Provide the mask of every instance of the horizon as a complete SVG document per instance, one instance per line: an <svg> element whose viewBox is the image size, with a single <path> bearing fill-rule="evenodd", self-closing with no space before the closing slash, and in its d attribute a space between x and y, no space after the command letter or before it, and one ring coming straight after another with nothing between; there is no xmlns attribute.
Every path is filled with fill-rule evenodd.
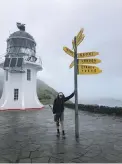
<svg viewBox="0 0 122 164"><path fill-rule="evenodd" d="M88 98L84 99L86 98L79 99L78 103L80 104L93 105L97 105L95 104L99 105L103 105L111 107L118 106L118 107L122 107L122 100L118 99L110 98L100 97L102 98L95 98L97 99L93 98ZM0 72L0 83L2 82L2 86L3 84L3 72ZM55 90L57 92L56 90L47 84L43 81L41 82L43 82L48 86ZM70 100L74 103L75 102L74 99L74 97ZM0 92L2 88L0 84L0 86ZM37 80L40 80L38 77ZM64 95L67 96L69 95ZM1 92L0 94L1 96ZM41 88L41 85L40 86Z"/></svg>

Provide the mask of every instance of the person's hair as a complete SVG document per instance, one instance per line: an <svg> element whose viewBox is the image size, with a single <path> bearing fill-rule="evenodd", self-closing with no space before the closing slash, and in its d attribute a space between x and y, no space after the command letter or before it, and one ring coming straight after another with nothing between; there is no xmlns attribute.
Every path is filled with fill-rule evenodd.
<svg viewBox="0 0 122 164"><path fill-rule="evenodd" d="M60 94L65 95L61 92L59 92L58 95Z"/></svg>
<svg viewBox="0 0 122 164"><path fill-rule="evenodd" d="M59 92L57 96L58 99L59 97L59 96L61 93L63 98L64 96L65 95L61 92Z"/></svg>

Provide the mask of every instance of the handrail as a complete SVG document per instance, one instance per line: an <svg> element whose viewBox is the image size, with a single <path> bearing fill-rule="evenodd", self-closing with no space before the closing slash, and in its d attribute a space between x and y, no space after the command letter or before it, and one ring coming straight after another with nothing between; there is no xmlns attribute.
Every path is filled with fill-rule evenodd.
<svg viewBox="0 0 122 164"><path fill-rule="evenodd" d="M40 63L42 66L42 62L41 57L36 55L38 63Z"/></svg>
<svg viewBox="0 0 122 164"><path fill-rule="evenodd" d="M36 61L31 60L31 56L26 56L24 57L25 61L29 61L28 62L37 64L42 65L42 62L41 57L36 55L36 57L35 55Z"/></svg>
<svg viewBox="0 0 122 164"><path fill-rule="evenodd" d="M40 56L36 55L35 57L38 59L33 63L37 64L40 64L42 67L42 61ZM0 63L4 62L5 61L5 57L6 53L2 55L0 55ZM24 59L26 60L27 55L26 57L25 55ZM34 61L30 61L28 62L32 62ZM18 57L22 57L20 56L18 56ZM14 57L14 56L13 55L13 57ZM16 57L17 57L17 56L16 56Z"/></svg>

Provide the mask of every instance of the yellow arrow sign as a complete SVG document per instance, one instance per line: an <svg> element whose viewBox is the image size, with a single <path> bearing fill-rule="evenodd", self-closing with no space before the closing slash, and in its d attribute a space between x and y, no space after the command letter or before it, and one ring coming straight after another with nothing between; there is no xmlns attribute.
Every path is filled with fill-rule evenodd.
<svg viewBox="0 0 122 164"><path fill-rule="evenodd" d="M83 33L80 37L76 38L76 46L77 46L84 40L85 36ZM72 42L73 47L74 49L74 39Z"/></svg>
<svg viewBox="0 0 122 164"><path fill-rule="evenodd" d="M68 54L73 57L74 57L74 52L68 48L67 47L63 47L63 50Z"/></svg>
<svg viewBox="0 0 122 164"><path fill-rule="evenodd" d="M81 29L77 35L76 38L77 39L81 37L84 30L84 28L81 28Z"/></svg>
<svg viewBox="0 0 122 164"><path fill-rule="evenodd" d="M78 68L81 69L98 69L100 68L96 66L84 65L78 65Z"/></svg>
<svg viewBox="0 0 122 164"><path fill-rule="evenodd" d="M92 58L90 59L78 59L78 63L79 65L84 64L96 64L101 63L101 60L96 58Z"/></svg>
<svg viewBox="0 0 122 164"><path fill-rule="evenodd" d="M79 65L78 68L78 74L97 74L102 72L103 71L99 68L95 66L81 65Z"/></svg>
<svg viewBox="0 0 122 164"><path fill-rule="evenodd" d="M74 62L73 60L69 67L70 68L72 68L74 66Z"/></svg>
<svg viewBox="0 0 122 164"><path fill-rule="evenodd" d="M76 39L76 44L77 46L84 40L85 36L83 33L82 36Z"/></svg>
<svg viewBox="0 0 122 164"><path fill-rule="evenodd" d="M77 35L76 38L76 46L78 46L83 40L85 36L83 33L84 29L82 27L81 29ZM74 39L72 42L73 48L74 50Z"/></svg>
<svg viewBox="0 0 122 164"><path fill-rule="evenodd" d="M83 58L95 56L99 55L99 52L86 52L84 53L78 53L78 58Z"/></svg>
<svg viewBox="0 0 122 164"><path fill-rule="evenodd" d="M77 59L78 58L82 58L91 57L99 55L99 52L87 52L83 53L78 53ZM74 52L70 49L66 47L63 47L63 50L68 54L73 57L74 57Z"/></svg>
<svg viewBox="0 0 122 164"><path fill-rule="evenodd" d="M87 70L79 70L78 75L89 75L102 73L102 70L98 70L92 69L94 70L89 70L85 69Z"/></svg>
<svg viewBox="0 0 122 164"><path fill-rule="evenodd" d="M101 62L101 60L99 59L94 58L90 59L78 59L78 65L87 64L97 64ZM72 68L74 65L74 60L70 65L69 67Z"/></svg>

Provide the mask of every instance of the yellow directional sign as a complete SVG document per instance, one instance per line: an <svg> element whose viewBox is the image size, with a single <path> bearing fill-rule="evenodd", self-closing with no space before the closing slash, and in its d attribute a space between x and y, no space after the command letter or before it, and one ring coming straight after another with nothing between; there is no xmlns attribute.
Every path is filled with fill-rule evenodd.
<svg viewBox="0 0 122 164"><path fill-rule="evenodd" d="M83 33L84 29L82 27L81 29L77 35L76 38L76 45L78 46L84 38L85 37Z"/></svg>
<svg viewBox="0 0 122 164"><path fill-rule="evenodd" d="M84 28L81 28L81 29L77 35L76 38L77 39L81 37L84 30Z"/></svg>
<svg viewBox="0 0 122 164"><path fill-rule="evenodd" d="M99 55L99 52L87 52L83 53L78 53L77 59L78 58L83 58L95 56Z"/></svg>
<svg viewBox="0 0 122 164"><path fill-rule="evenodd" d="M81 65L79 65L78 68L78 74L87 74L85 75L92 74L98 74L102 72L103 71L99 68L95 66Z"/></svg>
<svg viewBox="0 0 122 164"><path fill-rule="evenodd" d="M78 75L87 75L98 74L102 72L102 70L79 70L78 73Z"/></svg>
<svg viewBox="0 0 122 164"><path fill-rule="evenodd" d="M80 37L76 38L76 46L77 46L84 40L85 36L83 33ZM74 40L72 40L72 43L74 49Z"/></svg>
<svg viewBox="0 0 122 164"><path fill-rule="evenodd" d="M73 57L74 57L74 52L68 48L67 47L63 47L63 50L68 54Z"/></svg>
<svg viewBox="0 0 122 164"><path fill-rule="evenodd" d="M87 64L97 64L101 62L101 60L99 59L93 58L91 59L77 59L78 61L78 65ZM74 65L74 60L70 65L69 67L72 68Z"/></svg>
<svg viewBox="0 0 122 164"><path fill-rule="evenodd" d="M74 62L73 60L69 67L70 68L72 68L74 66Z"/></svg>
<svg viewBox="0 0 122 164"><path fill-rule="evenodd" d="M78 46L83 40L85 36L83 33L84 29L82 27L81 29L77 35L76 38L76 46ZM74 49L74 39L72 42L73 47Z"/></svg>
<svg viewBox="0 0 122 164"><path fill-rule="evenodd" d="M93 58L89 59L78 59L78 65L85 64L97 64L101 62L101 60L96 58Z"/></svg>
<svg viewBox="0 0 122 164"><path fill-rule="evenodd" d="M84 40L85 36L83 33L82 36L78 38L76 38L76 44L77 46Z"/></svg>
<svg viewBox="0 0 122 164"><path fill-rule="evenodd" d="M86 65L78 65L78 68L81 69L98 69L100 68L96 66Z"/></svg>
<svg viewBox="0 0 122 164"><path fill-rule="evenodd" d="M77 59L78 58L82 58L91 57L99 55L99 52L87 52L83 53L78 53ZM74 52L70 49L66 47L63 47L63 50L68 54L73 57L74 57Z"/></svg>

